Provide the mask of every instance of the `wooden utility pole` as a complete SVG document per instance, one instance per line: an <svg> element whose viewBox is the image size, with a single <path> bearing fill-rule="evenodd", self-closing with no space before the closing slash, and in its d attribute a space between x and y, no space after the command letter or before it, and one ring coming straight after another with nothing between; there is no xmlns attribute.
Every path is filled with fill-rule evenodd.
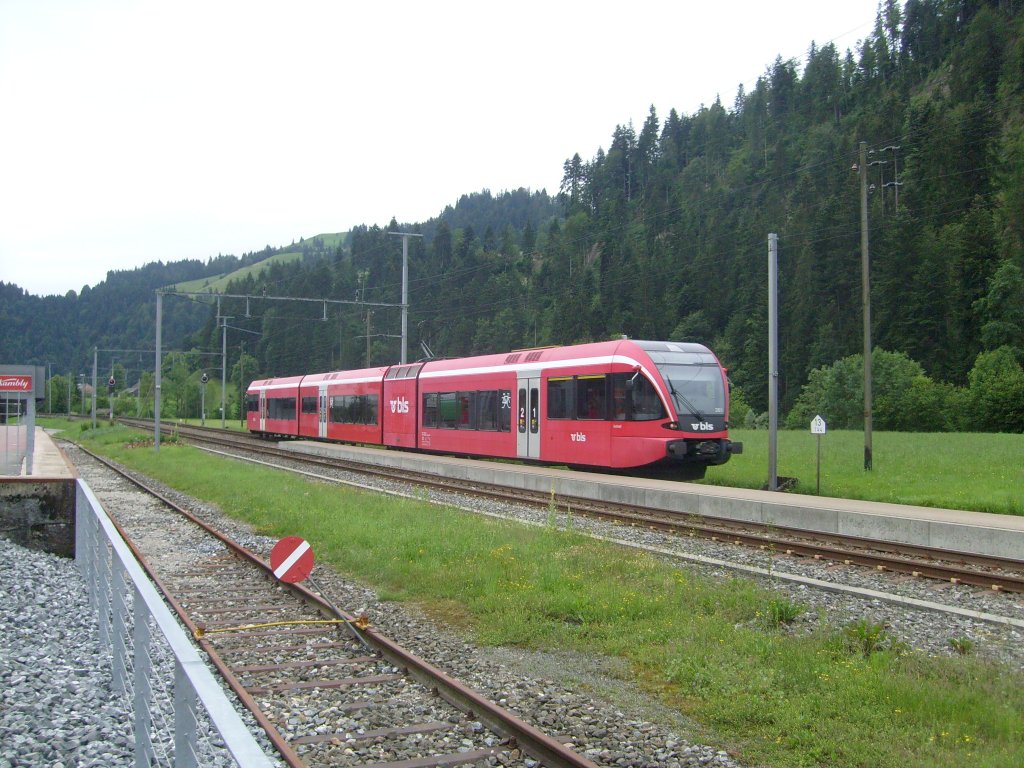
<svg viewBox="0 0 1024 768"><path fill-rule="evenodd" d="M862 291L862 301L864 352L863 368L864 372L864 470L872 470L872 365L869 262L867 168L867 155L866 142L860 141L860 174Z"/></svg>

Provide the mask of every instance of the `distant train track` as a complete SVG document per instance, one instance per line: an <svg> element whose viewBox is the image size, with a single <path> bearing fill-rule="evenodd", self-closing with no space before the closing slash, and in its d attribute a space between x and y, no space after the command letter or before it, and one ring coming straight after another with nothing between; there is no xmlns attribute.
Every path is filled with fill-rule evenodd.
<svg viewBox="0 0 1024 768"><path fill-rule="evenodd" d="M404 469L400 472L386 467L343 459L312 457L284 450L248 434L214 428L176 425L171 427L182 439L216 447L219 451L238 450L311 468L340 469L447 491L558 510L682 536L694 536L788 555L822 560L997 590L1024 593L1024 561L945 550L774 525L762 525L703 515L675 513L558 494L546 494L419 472ZM127 425L152 428L152 421L122 420ZM524 464L521 471L530 472L532 467Z"/></svg>
<svg viewBox="0 0 1024 768"><path fill-rule="evenodd" d="M463 765L493 757L504 765L525 765L527 756L546 765L564 768L596 768L591 761L483 697L378 632L367 620L339 609L324 596L301 586L276 581L267 562L142 481L98 456L89 455L160 502L169 513L187 521L194 531L166 533L166 524L120 520L117 525L146 570L241 701L251 711L287 764L296 768L354 763L412 767ZM222 547L217 554L196 554L210 547L196 544L198 536L215 539ZM142 533L144 548L134 542L133 533Z"/></svg>

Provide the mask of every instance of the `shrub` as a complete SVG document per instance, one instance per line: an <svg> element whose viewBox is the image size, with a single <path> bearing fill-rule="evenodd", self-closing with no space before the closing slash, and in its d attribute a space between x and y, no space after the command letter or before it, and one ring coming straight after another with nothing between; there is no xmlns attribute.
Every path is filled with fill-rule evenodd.
<svg viewBox="0 0 1024 768"><path fill-rule="evenodd" d="M924 375L914 377L903 399L903 407L906 411L910 425L905 431L937 432L942 431L951 431L959 429L958 409L960 405L959 398L961 390L945 382L937 382Z"/></svg>
<svg viewBox="0 0 1024 768"><path fill-rule="evenodd" d="M969 374L968 408L970 412L968 428L974 431L1003 432L1024 432L1024 372L1011 347L1004 346L993 351L983 352L977 357L974 367Z"/></svg>
<svg viewBox="0 0 1024 768"><path fill-rule="evenodd" d="M747 402L741 389L737 387L733 387L730 393L729 406L729 416L730 426L736 427L741 426L748 427L753 418L752 414L753 410Z"/></svg>
<svg viewBox="0 0 1024 768"><path fill-rule="evenodd" d="M948 402L954 390L947 385L936 383L926 376L921 365L904 354L889 352L876 348L872 354L873 424L876 429L895 431L933 431L950 428ZM816 415L821 415L832 429L853 429L863 425L863 355L853 355L811 372L786 421L788 428L804 429Z"/></svg>

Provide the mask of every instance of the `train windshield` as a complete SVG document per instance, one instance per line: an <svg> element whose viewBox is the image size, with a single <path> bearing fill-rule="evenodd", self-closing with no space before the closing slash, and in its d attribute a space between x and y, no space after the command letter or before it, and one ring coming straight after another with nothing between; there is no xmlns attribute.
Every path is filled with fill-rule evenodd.
<svg viewBox="0 0 1024 768"><path fill-rule="evenodd" d="M710 416L725 416L726 398L721 369L716 365L707 365L655 363L663 378L679 415L693 415L700 419L704 419Z"/></svg>

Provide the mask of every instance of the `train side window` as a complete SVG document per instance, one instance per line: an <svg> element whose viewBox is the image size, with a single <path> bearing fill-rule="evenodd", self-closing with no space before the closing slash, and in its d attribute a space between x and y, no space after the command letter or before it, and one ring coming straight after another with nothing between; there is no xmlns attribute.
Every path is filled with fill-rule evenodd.
<svg viewBox="0 0 1024 768"><path fill-rule="evenodd" d="M368 419L365 423L371 425L376 425L378 422L379 402L379 398L376 394L363 396L365 397L365 406Z"/></svg>
<svg viewBox="0 0 1024 768"><path fill-rule="evenodd" d="M576 418L584 420L602 420L606 418L606 378L605 375L581 376L576 379Z"/></svg>
<svg viewBox="0 0 1024 768"><path fill-rule="evenodd" d="M379 399L377 395L343 395L331 397L330 402L329 421L338 424L376 425L378 421L378 411Z"/></svg>
<svg viewBox="0 0 1024 768"><path fill-rule="evenodd" d="M302 414L317 414L317 402L318 398L315 396L303 396L301 402Z"/></svg>
<svg viewBox="0 0 1024 768"><path fill-rule="evenodd" d="M489 390L487 391L481 391L476 393L476 414L475 423L477 429L487 431L497 431L499 428L498 409L499 403L499 394L497 390Z"/></svg>
<svg viewBox="0 0 1024 768"><path fill-rule="evenodd" d="M612 404L612 419L617 420L646 421L667 418L664 407L655 387L644 374L636 375L632 373L616 373L611 376Z"/></svg>
<svg viewBox="0 0 1024 768"><path fill-rule="evenodd" d="M654 385L644 375L636 376L632 393L633 413L632 418L637 421L662 419L667 417L663 404Z"/></svg>
<svg viewBox="0 0 1024 768"><path fill-rule="evenodd" d="M279 420L294 420L296 417L296 398L268 398L267 403L267 418Z"/></svg>
<svg viewBox="0 0 1024 768"><path fill-rule="evenodd" d="M631 393L628 389L626 383L630 374L612 374L610 378L611 380L611 409L610 418L617 421L626 420L632 409L632 404Z"/></svg>
<svg viewBox="0 0 1024 768"><path fill-rule="evenodd" d="M475 429L474 416L474 402L476 399L476 392L464 391L460 391L457 395L456 412L457 410L457 428L462 429Z"/></svg>
<svg viewBox="0 0 1024 768"><path fill-rule="evenodd" d="M568 419L572 417L572 395L573 379L569 377L553 377L548 379L547 398L547 418L552 419Z"/></svg>
<svg viewBox="0 0 1024 768"><path fill-rule="evenodd" d="M439 400L438 408L439 414L439 427L443 428L452 429L457 428L457 393L453 392L446 392L438 394Z"/></svg>
<svg viewBox="0 0 1024 768"><path fill-rule="evenodd" d="M527 410L526 389L521 387L518 391L518 433L525 433L527 429Z"/></svg>
<svg viewBox="0 0 1024 768"><path fill-rule="evenodd" d="M353 424L358 423L357 419L359 410L357 396L353 395L345 395L335 398L338 404L336 422L344 424Z"/></svg>
<svg viewBox="0 0 1024 768"><path fill-rule="evenodd" d="M425 393L423 396L423 428L435 428L439 426L438 417L438 393Z"/></svg>
<svg viewBox="0 0 1024 768"><path fill-rule="evenodd" d="M245 399L246 407L247 412L258 412L259 408L259 399L258 395L246 395Z"/></svg>

